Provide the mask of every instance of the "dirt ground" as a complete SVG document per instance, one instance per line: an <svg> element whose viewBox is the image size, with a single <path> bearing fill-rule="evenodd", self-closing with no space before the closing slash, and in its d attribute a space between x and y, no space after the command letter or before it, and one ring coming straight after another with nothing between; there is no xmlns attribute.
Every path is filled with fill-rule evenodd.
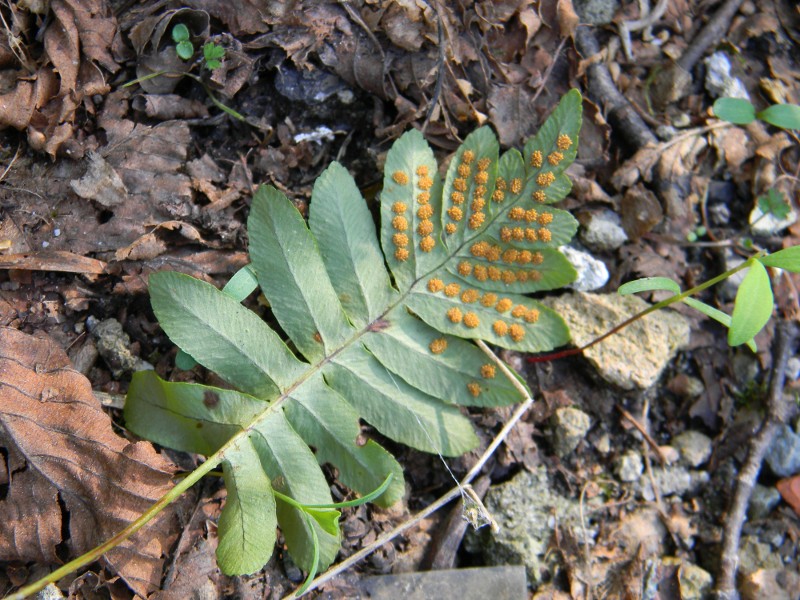
<svg viewBox="0 0 800 600"><path fill-rule="evenodd" d="M162 377L216 383L208 371L175 371L175 349L160 329L149 305L146 284L149 273L175 269L221 286L247 261L246 219L255 186L271 183L305 211L316 176L334 159L346 166L371 204L379 192L383 161L392 142L408 128L420 128L442 162L477 125L490 124L504 148L523 144L567 90L577 87L584 95L584 122L567 207L585 226L597 212L617 213L629 239L618 248L592 249L611 273L604 292L637 277L668 276L691 288L758 249L778 250L798 242L799 224L754 234L747 223L757 198L775 189L795 208L799 197L797 135L758 121L740 128L713 118L705 58L721 50L757 109L776 103L800 103L800 10L791 0L659 1L648 18L637 2L388 0L314 1L31 0L0 5L0 273L1 397L20 379L35 380L39 403L22 420L47 424L48 435L32 434L7 400L0 403L0 589L4 596L108 538L160 496L176 469L192 470L198 458L154 449L149 443L131 444L120 411L131 373L149 362ZM635 425L646 428L654 445L663 447L684 430L700 431L714 440L706 487L680 497L662 517L671 537L666 551L718 577L727 515L750 440L767 414L767 387L776 370L775 324L796 319L798 278L786 272L775 279L776 317L757 339L758 355L728 348L721 328L686 308L692 339L653 388L628 393L603 382L580 356L533 365L517 354L505 357L523 370L538 400L485 469L487 485L545 464L551 481L564 495L599 494L614 456L642 444ZM226 491L217 479L207 479L150 526L160 549L147 549L134 559L117 552L58 582L63 593L75 598L283 597L303 580L281 548L262 572L247 578L225 578L214 567L215 525ZM351 597L364 575L425 570L445 551L452 566L479 565L480 556L441 545L447 537L447 511L440 511L322 588L325 597ZM386 442L405 469L410 495L389 512L362 506L344 514L342 559L369 543L452 487L441 459ZM611 543L596 545L588 558L569 540L555 534L550 544L566 566L537 598L588 597L586 560L606 565L598 577L628 581L619 598L645 597L633 583L642 579L639 549ZM800 481L763 469L757 483L780 490L784 501L762 518L748 522L744 534L783 541L772 548L783 567L762 570L775 580L798 570ZM550 442L551 416L564 406L578 406L603 425L564 460L554 455ZM72 487L41 479L31 461L52 446L65 447L57 458L99 475ZM622 528L637 507L618 486L606 504L604 529ZM504 409L471 414L485 445L512 411ZM185 23L198 50L188 62L177 57L172 32L176 23ZM203 65L198 47L209 41L225 49L223 64L212 71ZM679 598L676 569L665 570L658 598ZM733 295L713 288L702 299L730 313ZM457 477L466 472L478 453L447 462ZM76 402L48 403L48 397L67 389ZM797 402L786 401L782 420L797 419ZM610 452L597 450L598 430L607 435ZM786 376L790 393L797 393L796 374ZM332 487L341 498L347 492L331 476Z"/></svg>

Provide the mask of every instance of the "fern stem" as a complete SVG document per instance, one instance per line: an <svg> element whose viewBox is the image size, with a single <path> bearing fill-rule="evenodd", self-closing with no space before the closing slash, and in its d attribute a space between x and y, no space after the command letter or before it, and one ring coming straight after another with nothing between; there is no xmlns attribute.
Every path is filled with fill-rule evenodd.
<svg viewBox="0 0 800 600"><path fill-rule="evenodd" d="M467 486L475 479L487 462L517 423L529 409L533 403L532 397L505 363L481 340L474 340L477 344L499 367L502 371L511 381L515 388L519 390L524 399L472 468L468 471L459 484L452 488L437 500L411 518L379 537L372 543L352 555L313 580L309 586L285 596L283 600L297 599L304 594L319 587L359 562L383 545L389 542L457 498L463 496L463 488Z"/></svg>

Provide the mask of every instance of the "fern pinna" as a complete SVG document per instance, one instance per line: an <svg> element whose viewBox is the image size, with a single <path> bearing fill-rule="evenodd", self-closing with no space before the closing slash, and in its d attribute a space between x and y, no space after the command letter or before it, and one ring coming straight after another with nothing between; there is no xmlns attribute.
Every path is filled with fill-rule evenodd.
<svg viewBox="0 0 800 600"><path fill-rule="evenodd" d="M129 429L164 446L208 456L204 471L221 465L228 494L219 523L218 563L226 574L246 574L259 570L271 557L279 525L294 561L307 571L328 567L339 549L338 517L320 463L335 465L341 482L363 495L392 478L376 502L387 507L404 494L403 470L390 454L372 440L360 444L360 416L387 437L420 450L454 456L474 448L478 441L460 406L504 406L519 399L514 386L469 339L478 339L521 351L543 351L568 342L568 330L558 315L523 294L560 287L574 279L575 271L557 248L571 239L578 225L569 213L550 207L571 189L564 171L576 156L582 97L573 89L562 100L522 154L512 149L500 156L496 137L486 126L472 133L454 155L443 182L431 149L417 130L404 134L388 153L380 202L381 232L379 244L373 219L350 174L334 162L315 182L307 224L285 195L270 186L257 190L248 221L251 264L223 289L173 271L150 276L151 305L165 332L183 353L219 375L236 390L164 381L150 370L134 375L124 411ZM254 289L257 281L290 345L240 301Z"/></svg>

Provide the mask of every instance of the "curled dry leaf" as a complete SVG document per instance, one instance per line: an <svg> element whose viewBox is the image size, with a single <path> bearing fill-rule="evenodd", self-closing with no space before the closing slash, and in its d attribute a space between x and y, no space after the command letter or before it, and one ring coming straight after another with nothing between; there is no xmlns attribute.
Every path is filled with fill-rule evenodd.
<svg viewBox="0 0 800 600"><path fill-rule="evenodd" d="M29 143L34 148L55 156L61 146L72 137L75 113L87 97L110 92L101 68L114 73L119 67L112 56L110 50L117 28L115 19L103 0L53 0L50 4L50 16L43 34L44 51L28 52L41 55L37 62L10 65L17 72L9 78L17 80L12 89L0 97L0 127L11 127L21 130L27 129ZM28 31L29 40L37 37L35 31ZM28 69L35 69L33 75Z"/></svg>
<svg viewBox="0 0 800 600"><path fill-rule="evenodd" d="M64 560L59 550L66 547L71 557L85 552L117 533L146 510L169 489L173 468L146 442L133 443L113 433L111 420L103 411L86 378L71 368L66 354L48 338L30 336L11 328L1 328L0 335L0 443L7 461L8 492L0 504L0 559L56 564ZM121 576L139 594L146 596L159 586L163 558L177 529L173 510L167 509L145 530L105 555L103 561Z"/></svg>

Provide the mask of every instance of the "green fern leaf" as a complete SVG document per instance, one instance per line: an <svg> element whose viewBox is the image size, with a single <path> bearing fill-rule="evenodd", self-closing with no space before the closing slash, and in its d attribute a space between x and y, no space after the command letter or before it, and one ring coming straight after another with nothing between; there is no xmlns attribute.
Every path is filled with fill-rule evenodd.
<svg viewBox="0 0 800 600"><path fill-rule="evenodd" d="M127 426L158 444L209 456L207 464L222 465L228 496L219 525L218 561L225 574L245 574L259 569L271 556L277 523L296 562L305 570L324 569L334 560L339 545L338 512L318 507L333 503L320 465L328 462L338 469L338 479L364 496L393 476L377 502L388 507L405 493L401 466L372 439L360 444L360 417L389 438L421 450L454 457L476 447L478 439L460 406L503 406L519 400L515 387L469 339L483 339L503 347L526 351L545 351L568 342L570 332L557 314L524 294L560 287L574 279L575 272L557 248L572 238L578 225L569 214L550 205L567 195L571 184L563 172L575 157L580 122L581 96L574 90L566 95L522 154L514 149L500 155L497 139L488 127L476 130L457 151L442 180L434 155L418 131L403 134L388 153L380 209L380 234L352 178L340 164L332 164L315 183L307 223L283 193L265 186L255 193L248 223L251 261L239 293L230 293L182 274L162 272L150 277L151 303L163 330L185 355L219 375L236 390L164 381L151 371L134 374L125 408ZM240 301L251 291L253 274L290 345Z"/></svg>

